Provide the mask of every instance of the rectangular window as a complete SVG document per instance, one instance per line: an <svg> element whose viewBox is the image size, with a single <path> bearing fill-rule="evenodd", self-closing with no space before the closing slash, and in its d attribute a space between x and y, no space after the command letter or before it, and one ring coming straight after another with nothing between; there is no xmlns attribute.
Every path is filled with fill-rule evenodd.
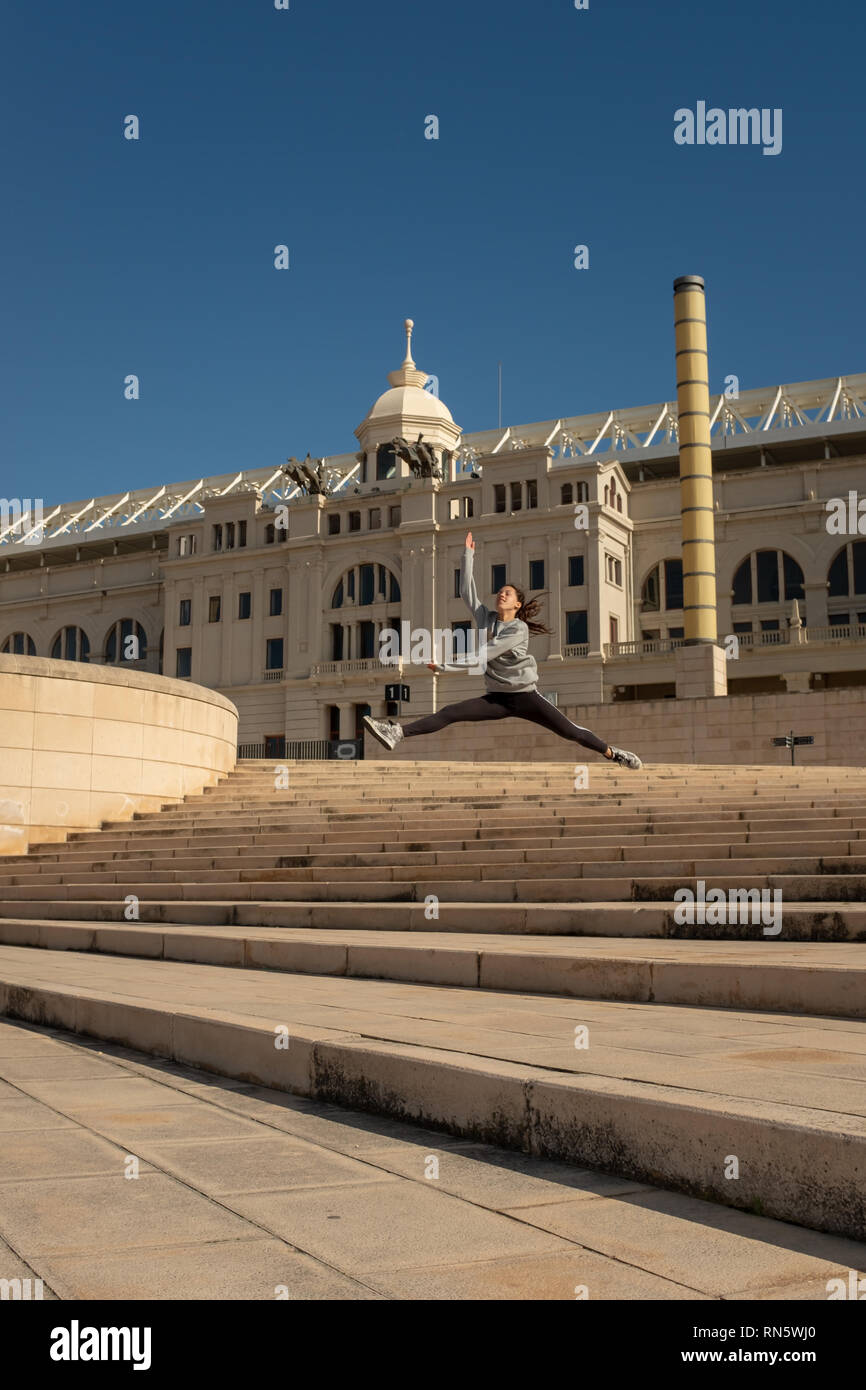
<svg viewBox="0 0 866 1390"><path fill-rule="evenodd" d="M243 520L238 523L238 543L239 547L245 547L247 543L247 524L246 520Z"/></svg>
<svg viewBox="0 0 866 1390"><path fill-rule="evenodd" d="M393 506L389 508L389 526L395 528L400 526L401 522L401 506Z"/></svg>
<svg viewBox="0 0 866 1390"><path fill-rule="evenodd" d="M241 592L238 596L238 619L249 619L251 615L251 592Z"/></svg>
<svg viewBox="0 0 866 1390"><path fill-rule="evenodd" d="M847 626L849 622L849 616L846 612L841 614L833 614L829 615L829 626Z"/></svg>
<svg viewBox="0 0 866 1390"><path fill-rule="evenodd" d="M378 595L383 598L386 598L387 588L387 572L384 566L380 564L378 567Z"/></svg>
<svg viewBox="0 0 866 1390"><path fill-rule="evenodd" d="M374 566L370 564L362 564L360 568L359 589L359 605L363 606L374 603Z"/></svg>
<svg viewBox="0 0 866 1390"><path fill-rule="evenodd" d="M778 553L774 550L758 551L756 556L757 574L758 603L771 602L778 602L780 598Z"/></svg>
<svg viewBox="0 0 866 1390"><path fill-rule="evenodd" d="M191 674L191 647L185 647L176 649L176 678L188 678Z"/></svg>
<svg viewBox="0 0 866 1390"><path fill-rule="evenodd" d="M331 659L334 661L342 661L344 658L343 654L344 650L344 630L342 624L331 624Z"/></svg>
<svg viewBox="0 0 866 1390"><path fill-rule="evenodd" d="M282 638L272 638L267 640L266 647L266 669L271 670L283 670L283 648L284 644Z"/></svg>
<svg viewBox="0 0 866 1390"><path fill-rule="evenodd" d="M776 620L761 620L761 631L780 631L780 625L779 620L775 619ZM847 622L847 615L844 615L846 620Z"/></svg>
<svg viewBox="0 0 866 1390"><path fill-rule="evenodd" d="M178 625L183 626L190 625L191 621L191 599L182 599L179 604L179 614Z"/></svg>
<svg viewBox="0 0 866 1390"><path fill-rule="evenodd" d="M534 509L538 507L537 492L537 480L530 480L526 482L527 496L527 509Z"/></svg>
<svg viewBox="0 0 866 1390"><path fill-rule="evenodd" d="M458 598L461 597L461 569L457 567L454 571L454 597Z"/></svg>
<svg viewBox="0 0 866 1390"><path fill-rule="evenodd" d="M516 512L522 509L522 483L516 481L511 483L511 508L512 512Z"/></svg>
<svg viewBox="0 0 866 1390"><path fill-rule="evenodd" d="M671 639L682 639L684 636L684 628L672 627L668 629L668 637Z"/></svg>
<svg viewBox="0 0 866 1390"><path fill-rule="evenodd" d="M340 528L341 518L339 513L334 513L328 516L328 535L340 534Z"/></svg>
<svg viewBox="0 0 866 1390"><path fill-rule="evenodd" d="M496 484L494 487L494 511L497 513L505 513L506 509L506 492L504 484Z"/></svg>
<svg viewBox="0 0 866 1390"><path fill-rule="evenodd" d="M372 530L381 528L381 508L370 508L368 515L368 529Z"/></svg>
<svg viewBox="0 0 866 1390"><path fill-rule="evenodd" d="M584 555L573 555L568 557L568 587L578 587L584 584Z"/></svg>
<svg viewBox="0 0 866 1390"><path fill-rule="evenodd" d="M231 522L227 522L225 528L226 536L225 543L225 547L227 550L235 548L235 523Z"/></svg>
<svg viewBox="0 0 866 1390"><path fill-rule="evenodd" d="M545 582L545 564L543 560L531 560L529 564L529 585L530 589L535 590L543 589Z"/></svg>
<svg viewBox="0 0 866 1390"><path fill-rule="evenodd" d="M212 547L214 551L222 551L222 524L214 524L212 529L213 545Z"/></svg>
<svg viewBox="0 0 866 1390"><path fill-rule="evenodd" d="M683 593L683 571L681 559L664 561L665 603L666 609L682 610L684 600Z"/></svg>
<svg viewBox="0 0 866 1390"><path fill-rule="evenodd" d="M361 530L361 515L360 511L350 511L348 514L348 528L350 532L359 531Z"/></svg>
<svg viewBox="0 0 866 1390"><path fill-rule="evenodd" d="M211 623L219 622L221 619L221 599L219 595L209 597L208 621Z"/></svg>
<svg viewBox="0 0 866 1390"><path fill-rule="evenodd" d="M503 564L496 564L491 567L491 583L492 591L495 595L506 584L506 566Z"/></svg>
<svg viewBox="0 0 866 1390"><path fill-rule="evenodd" d="M338 705L328 705L326 708L326 726L328 731L327 736L333 740L339 740L340 736L340 709Z"/></svg>
<svg viewBox="0 0 866 1390"><path fill-rule="evenodd" d="M389 587L388 602L401 602L401 593L399 584L395 576L389 572Z"/></svg>
<svg viewBox="0 0 866 1390"><path fill-rule="evenodd" d="M566 612L566 645L572 645L584 644L588 642L588 626L586 609L576 611Z"/></svg>
<svg viewBox="0 0 866 1390"><path fill-rule="evenodd" d="M754 630L751 622L735 622L733 625L733 633L750 633Z"/></svg>
<svg viewBox="0 0 866 1390"><path fill-rule="evenodd" d="M369 659L376 656L375 639L375 624L371 621L364 621L359 624L360 653L358 654L361 659Z"/></svg>
<svg viewBox="0 0 866 1390"><path fill-rule="evenodd" d="M467 654L469 650L470 634L474 625L468 621L461 621L450 624L453 635L452 642L452 651L455 656L461 657Z"/></svg>
<svg viewBox="0 0 866 1390"><path fill-rule="evenodd" d="M347 598L354 600L355 596L355 570L351 569L347 575L347 581L346 590Z"/></svg>
<svg viewBox="0 0 866 1390"><path fill-rule="evenodd" d="M269 616L277 616L282 614L283 608L283 590L280 588L272 588L270 591Z"/></svg>

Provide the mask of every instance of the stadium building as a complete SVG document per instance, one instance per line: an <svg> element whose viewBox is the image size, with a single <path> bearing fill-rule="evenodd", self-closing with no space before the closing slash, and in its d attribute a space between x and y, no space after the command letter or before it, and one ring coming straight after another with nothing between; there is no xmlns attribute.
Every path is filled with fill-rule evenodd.
<svg viewBox="0 0 866 1390"><path fill-rule="evenodd" d="M301 487L277 467L250 469L55 506L7 499L0 527L0 652L130 667L194 682L225 694L240 712L239 742L245 752L304 756L327 739L358 737L364 713L386 714L386 685L400 678L412 692L403 714L419 715L477 689L468 675L433 676L424 666L383 667L378 656L383 629L455 629L469 620L457 586L466 529L475 534L478 591L491 594L506 581L545 595L545 616L553 635L533 639L542 692L575 718L585 706L695 695L676 660L685 640L680 451L676 400L464 434L412 358L409 320L405 360L355 431L360 451L322 460L317 484ZM710 396L717 644L725 650L728 695L825 690L866 685L866 503L858 510L866 473L866 374ZM418 441L436 463L427 477L410 450L395 451L393 440Z"/></svg>

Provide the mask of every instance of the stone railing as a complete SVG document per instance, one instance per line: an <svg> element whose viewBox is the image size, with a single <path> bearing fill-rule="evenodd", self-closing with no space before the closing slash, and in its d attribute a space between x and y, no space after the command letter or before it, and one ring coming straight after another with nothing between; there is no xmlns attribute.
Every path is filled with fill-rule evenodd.
<svg viewBox="0 0 866 1390"><path fill-rule="evenodd" d="M369 658L341 661L336 661L317 663L312 666L311 674L315 676L332 675L341 675L374 671L380 672L384 670L396 671L397 667L384 665L378 658Z"/></svg>
<svg viewBox="0 0 866 1390"><path fill-rule="evenodd" d="M604 645L604 655L606 659L639 655L660 654L669 653L684 645L684 638L656 638L658 639L621 641Z"/></svg>
<svg viewBox="0 0 866 1390"><path fill-rule="evenodd" d="M854 642L866 640L866 623L793 628L789 627L773 630L766 630L728 634L720 632L717 645L722 646L729 635L735 636L741 649L753 649L771 646ZM624 641L604 645L604 659L611 659L669 653L684 645L684 638L658 638L657 639ZM565 649L567 655L571 649Z"/></svg>

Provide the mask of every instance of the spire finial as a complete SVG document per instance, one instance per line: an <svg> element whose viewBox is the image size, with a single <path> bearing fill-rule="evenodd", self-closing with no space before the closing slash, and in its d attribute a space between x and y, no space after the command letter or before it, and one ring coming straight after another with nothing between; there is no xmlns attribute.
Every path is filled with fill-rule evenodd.
<svg viewBox="0 0 866 1390"><path fill-rule="evenodd" d="M400 368L396 372L388 373L388 379L391 386L396 387L406 385L414 385L423 387L427 379L427 373L421 371L417 368L412 356L412 347L411 340L415 322L410 318L406 318L403 323L406 334L406 356Z"/></svg>

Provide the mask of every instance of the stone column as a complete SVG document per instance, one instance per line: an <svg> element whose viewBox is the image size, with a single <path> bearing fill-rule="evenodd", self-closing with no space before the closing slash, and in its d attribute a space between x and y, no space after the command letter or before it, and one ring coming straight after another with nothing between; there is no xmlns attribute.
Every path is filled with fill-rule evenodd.
<svg viewBox="0 0 866 1390"><path fill-rule="evenodd" d="M710 432L705 293L703 278L689 275L674 281L674 303L681 498L681 525L683 568L685 645L676 652L676 689L678 698L697 698L727 694L726 652L717 647L716 570L714 535L714 510Z"/></svg>
<svg viewBox="0 0 866 1390"><path fill-rule="evenodd" d="M674 299L679 439L685 640L687 644L714 643L717 639L712 454L710 441L707 348L704 282L699 276L685 276L674 281Z"/></svg>

